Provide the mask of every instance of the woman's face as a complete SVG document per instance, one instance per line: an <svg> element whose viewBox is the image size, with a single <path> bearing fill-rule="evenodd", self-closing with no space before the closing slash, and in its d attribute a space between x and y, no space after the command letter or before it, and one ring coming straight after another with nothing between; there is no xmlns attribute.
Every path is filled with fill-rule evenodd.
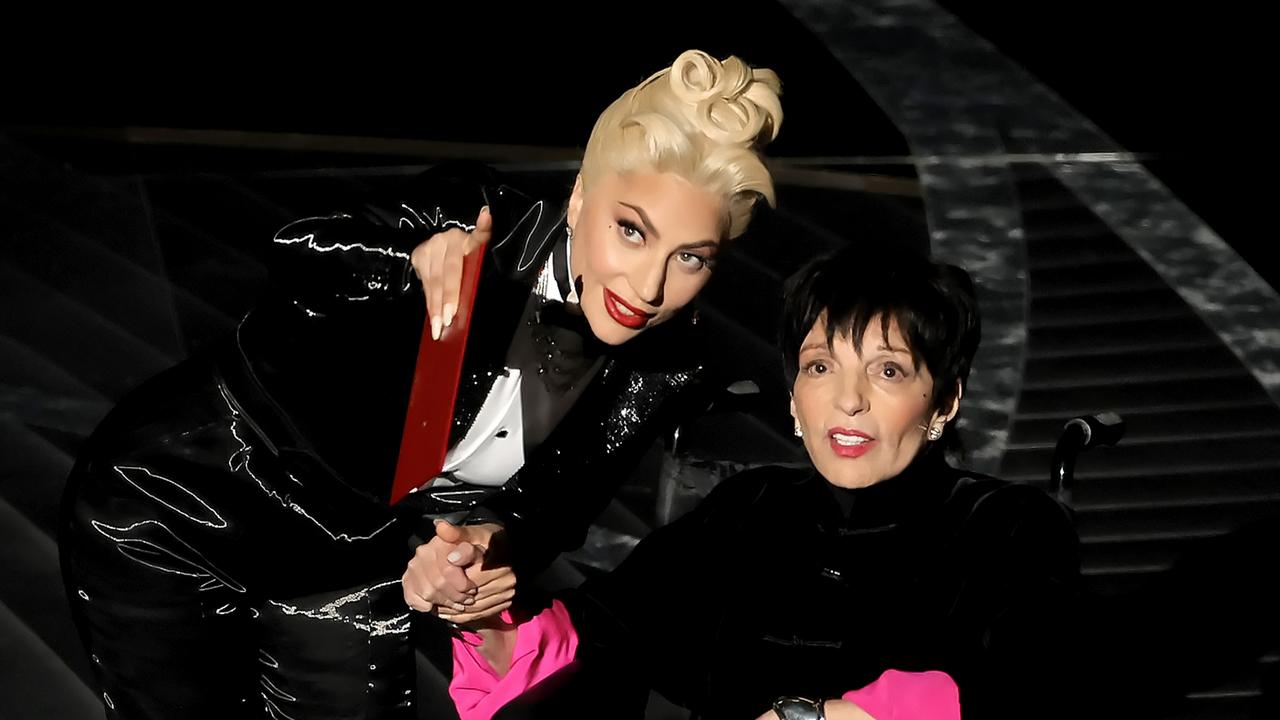
<svg viewBox="0 0 1280 720"><path fill-rule="evenodd" d="M880 330L880 316L873 317L858 348L851 338L837 334L828 348L826 337L826 316L819 318L804 340L799 353L799 371L793 387L791 411L803 433L803 444L817 470L833 485L848 488L863 488L900 474L923 447L927 428L951 420L958 408L959 397L946 412L934 411L931 406L934 381L926 367L914 368L912 355L895 321L890 326L887 344Z"/></svg>
<svg viewBox="0 0 1280 720"><path fill-rule="evenodd" d="M616 346L667 320L689 303L710 279L712 264L723 240L724 214L719 198L675 174L637 171L624 174L606 173L585 190L579 177L569 203L568 222L572 229L571 268L575 281L580 278L580 306L597 339Z"/></svg>

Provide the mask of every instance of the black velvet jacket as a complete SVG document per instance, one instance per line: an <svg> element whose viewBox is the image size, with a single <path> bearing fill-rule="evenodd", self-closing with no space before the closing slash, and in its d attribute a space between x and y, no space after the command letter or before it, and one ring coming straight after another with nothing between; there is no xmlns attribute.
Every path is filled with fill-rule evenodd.
<svg viewBox="0 0 1280 720"><path fill-rule="evenodd" d="M404 201L294 222L276 235L271 294L215 352L183 362L122 399L87 442L68 482L59 541L68 593L111 718L372 718L413 716L413 656L399 580L424 517L461 511L474 521L494 519L507 525L514 564L525 578L582 541L588 526L657 435L702 406L709 371L700 361L690 326L676 319L608 352L603 365L573 407L506 486L417 493L394 508L386 506L425 309L422 293L408 259L413 246L444 228L473 221L481 205L489 204L495 224L467 347L454 439L462 437L499 371L539 267L565 232L560 206L533 201L476 165L426 173L407 190Z"/></svg>
<svg viewBox="0 0 1280 720"><path fill-rule="evenodd" d="M1052 717L1068 643L1059 634L1060 614L1075 601L1078 581L1078 543L1066 512L1040 490L961 472L926 453L901 475L862 490L835 489L810 468L762 467L723 481L694 511L647 537L615 572L589 580L567 600L581 637L579 655L584 663L606 652L611 659L633 656L637 667L663 694L709 718L757 718L780 695L834 698L872 682L886 669L947 671L959 685L964 718Z"/></svg>

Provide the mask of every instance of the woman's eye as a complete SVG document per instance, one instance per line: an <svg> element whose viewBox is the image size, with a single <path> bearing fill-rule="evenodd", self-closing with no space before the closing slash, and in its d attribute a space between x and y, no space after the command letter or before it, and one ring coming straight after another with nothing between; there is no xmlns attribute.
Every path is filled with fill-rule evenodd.
<svg viewBox="0 0 1280 720"><path fill-rule="evenodd" d="M905 379L907 374L901 366L895 363L887 363L880 369L880 376L888 380L898 380Z"/></svg>
<svg viewBox="0 0 1280 720"><path fill-rule="evenodd" d="M676 257L678 262L683 266L691 270L700 270L709 265L708 259L694 253L688 252L679 252Z"/></svg>
<svg viewBox="0 0 1280 720"><path fill-rule="evenodd" d="M619 234L625 239L634 243L638 243L644 241L644 233L634 224L625 220L618 221L619 229Z"/></svg>

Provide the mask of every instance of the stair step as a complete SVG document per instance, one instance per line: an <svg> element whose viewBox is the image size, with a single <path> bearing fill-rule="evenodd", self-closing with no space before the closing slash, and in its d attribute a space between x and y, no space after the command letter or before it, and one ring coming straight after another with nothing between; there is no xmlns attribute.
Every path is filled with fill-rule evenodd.
<svg viewBox="0 0 1280 720"><path fill-rule="evenodd" d="M1253 502L1203 506L1132 508L1120 510L1101 510L1081 509L1076 512L1076 527L1082 541L1092 543L1163 539L1174 537L1210 537L1227 533L1249 522L1268 517L1280 517L1280 497L1270 502Z"/></svg>
<svg viewBox="0 0 1280 720"><path fill-rule="evenodd" d="M1041 245L1033 244L1028 246L1028 269L1033 272L1073 268L1085 272L1112 265L1129 264L1141 259L1130 247L1112 236L1103 235L1079 240L1069 245Z"/></svg>
<svg viewBox="0 0 1280 720"><path fill-rule="evenodd" d="M155 255L155 248L128 248L109 250L106 241L98 236L81 234L57 217L25 211L0 202L0 211L13 216L12 243L5 251L6 260L59 293L95 311L132 335L145 340L170 356L182 353L171 290L163 278L161 268L144 268L130 255L121 255L116 252L130 252Z"/></svg>
<svg viewBox="0 0 1280 720"><path fill-rule="evenodd" d="M1170 304L1159 307L1127 306L1113 306L1098 302L1089 296L1082 298L1069 298L1074 306L1072 310L1049 316L1042 314L1031 314L1028 319L1028 327L1034 329L1047 329L1092 326L1123 322L1140 322L1156 320L1190 319L1195 317L1192 311L1184 304L1177 306Z"/></svg>
<svg viewBox="0 0 1280 720"><path fill-rule="evenodd" d="M1199 506L1214 507L1253 502L1268 503L1280 500L1280 470L1273 466L1230 470L1214 465L1200 468L1182 467L1176 472L1159 474L1143 473L1105 477L1092 473L1086 468L1077 472L1077 479L1072 504L1079 510L1119 510L1129 508L1180 507Z"/></svg>
<svg viewBox="0 0 1280 720"><path fill-rule="evenodd" d="M0 496L50 537L56 535L57 521L63 486L73 463L72 457L23 425L8 417L0 416L0 457L6 458L0 466Z"/></svg>
<svg viewBox="0 0 1280 720"><path fill-rule="evenodd" d="M1142 277L1158 277L1154 270L1141 258L1136 255L1131 255L1119 261L1095 265L1070 266L1039 269L1031 268L1030 273L1031 286L1037 290L1041 287L1050 288L1059 288L1068 287L1075 283L1121 282Z"/></svg>
<svg viewBox="0 0 1280 720"><path fill-rule="evenodd" d="M0 265L0 304L8 310L0 321L0 333L45 355L64 371L108 398L117 397L143 380L176 363L179 358L167 354L125 330L88 307L8 265ZM65 334L71 327L76 331L77 343L68 343Z"/></svg>
<svg viewBox="0 0 1280 720"><path fill-rule="evenodd" d="M1252 375L1242 374L1233 377L1184 379L1180 381L1131 382L1121 385L1084 385L1063 389L1024 389L1019 400L1017 416L1040 417L1052 414L1065 418L1106 410L1118 412L1122 417L1127 413L1155 412L1164 409L1215 408L1254 404L1267 397L1258 382Z"/></svg>
<svg viewBox="0 0 1280 720"><path fill-rule="evenodd" d="M1238 362L1218 365L1207 363L1197 366L1192 362L1176 363L1173 367L1155 368L1145 374L1137 368L1109 373L1100 371L1087 375L1073 377L1065 372L1059 377L1036 377L1026 374L1027 379L1022 386L1023 391L1068 391L1080 388L1089 388L1104 384L1119 386L1149 382L1166 382L1174 385L1189 380L1222 380L1252 377ZM1076 363L1064 363L1071 366Z"/></svg>
<svg viewBox="0 0 1280 720"><path fill-rule="evenodd" d="M27 346L0 334L0 358L4 358L4 379L0 381L0 415L8 415L22 422L40 425L86 436L110 406L106 398Z"/></svg>
<svg viewBox="0 0 1280 720"><path fill-rule="evenodd" d="M1187 699L1182 706L1164 718L1164 720L1247 720L1258 717L1255 713L1257 697L1253 695L1242 696L1216 696Z"/></svg>
<svg viewBox="0 0 1280 720"><path fill-rule="evenodd" d="M91 682L89 662L72 621L62 580L57 549L54 540L41 531L16 509L0 497L0 566L5 569L0 575L0 607L38 640L39 645L49 655L57 658L56 665L83 684ZM0 689L7 686L8 675L0 671ZM0 666L10 656L7 650L0 653Z"/></svg>
<svg viewBox="0 0 1280 720"><path fill-rule="evenodd" d="M247 265L254 291L245 294L251 300L264 276L259 263L246 258L237 265L228 262L227 253L206 247L178 249L166 246L163 262L149 268L145 255L159 253L159 249L143 248L108 249L109 240L98 235L71 235L58 218L40 219L39 230L31 232L40 250L32 257L23 258L24 266L44 282L101 314L127 330L172 354L185 354L183 333L193 327L229 331L243 313L228 314L206 301L204 296L174 281L177 260L190 252L201 252L205 259L217 256L222 263L207 279L218 286L217 293L227 293L225 285L242 274L241 267ZM75 257L76 263L66 262L66 257Z"/></svg>
<svg viewBox="0 0 1280 720"><path fill-rule="evenodd" d="M149 237L149 218L139 182L135 176L112 176L79 172L59 162L55 162L0 136L0 197L14 207L60 219L82 234L100 238L109 250L125 257L134 256L141 240ZM154 255L142 264L149 269L160 268L160 256ZM13 222L13 216L6 214L6 222Z"/></svg>
<svg viewBox="0 0 1280 720"><path fill-rule="evenodd" d="M1098 475L1124 475L1141 473L1164 474L1189 466L1215 467L1226 470L1236 467L1254 467L1271 463L1280 469L1280 434L1256 437L1221 439L1210 442L1121 443L1114 447L1096 448L1078 459L1077 468ZM1020 477L1040 472L1049 473L1052 454L1052 447L1007 450L1002 463L1002 472L1008 477Z"/></svg>
<svg viewBox="0 0 1280 720"><path fill-rule="evenodd" d="M1138 320L1146 318L1164 318L1176 314L1189 314L1193 311L1179 295L1166 286L1137 291L1095 292L1085 300L1074 297L1047 297L1034 292L1029 305L1028 322L1039 327L1058 327L1062 325L1083 325L1102 320Z"/></svg>
<svg viewBox="0 0 1280 720"><path fill-rule="evenodd" d="M229 245L182 220L171 218L157 219L156 234L166 253L167 277L183 293L200 299L202 306L216 308L216 315L200 312L201 307L179 305L177 310L188 352L197 352L230 330L251 308L266 287L268 278L265 266ZM259 251L265 253L275 230L258 239L261 246Z"/></svg>
<svg viewBox="0 0 1280 720"><path fill-rule="evenodd" d="M268 203L290 219L326 214L349 207L355 201L365 198L383 200L396 197L402 193L408 176L400 173L380 176L358 174L340 169L334 170L312 170L294 173L260 172L237 177L237 184L243 191Z"/></svg>
<svg viewBox="0 0 1280 720"><path fill-rule="evenodd" d="M1201 444L1220 441L1269 441L1280 437L1280 430L1275 429L1257 430L1232 430L1219 428L1202 432L1187 431L1183 436L1166 436L1147 438L1131 437L1127 429L1125 438L1119 443L1125 447L1137 447L1155 445ZM1046 440L1038 442L1026 442L1010 443L1006 445L1006 451L1049 453L1056 447L1056 440ZM1085 451L1078 458L1078 463L1088 466L1090 459L1099 453L1111 453L1111 447L1100 446ZM1053 429L1060 432L1064 423L1053 423Z"/></svg>
<svg viewBox="0 0 1280 720"><path fill-rule="evenodd" d="M1039 214L1024 215L1023 226L1028 247L1059 244L1070 245L1083 241L1093 241L1099 238L1114 238L1114 232L1104 223L1091 213L1087 215L1073 212L1072 217L1055 220Z"/></svg>
<svg viewBox="0 0 1280 720"><path fill-rule="evenodd" d="M1217 336L1188 334L1184 333L1185 337L1156 339L1144 342L1128 341L1113 341L1097 345L1058 343L1051 347L1039 347L1029 348L1034 359L1066 359L1119 356L1146 353L1150 356L1156 356L1163 353L1187 352L1192 353L1211 348L1221 347L1222 342ZM1162 322L1160 319L1151 322Z"/></svg>
<svg viewBox="0 0 1280 720"><path fill-rule="evenodd" d="M1059 184L1055 193L1050 186L1044 187L1042 199L1053 201L1030 206L1022 206L1024 224L1039 229L1050 229L1058 227L1075 227L1093 224L1106 228L1106 224L1072 192ZM1024 189L1020 183L1019 190Z"/></svg>
<svg viewBox="0 0 1280 720"><path fill-rule="evenodd" d="M1280 463L1271 462L1255 466L1224 469L1217 464L1197 466L1183 465L1164 473L1102 473L1084 463L1077 468L1074 501L1075 506L1114 507L1173 505L1210 505L1251 500L1269 500L1280 495ZM1043 473L1020 476L1004 475L1006 480L1046 487L1048 470Z"/></svg>
<svg viewBox="0 0 1280 720"><path fill-rule="evenodd" d="M1211 408L1173 412L1132 412L1124 414L1125 432L1121 445L1149 442L1202 441L1236 437L1251 437L1280 433L1280 408L1268 399L1259 398L1256 402L1235 407ZM1056 418L1034 419L1014 418L1009 438L1009 448L1016 449L1027 447L1051 447L1056 443L1069 416L1064 414ZM1088 454L1082 457L1082 463L1087 462Z"/></svg>
<svg viewBox="0 0 1280 720"><path fill-rule="evenodd" d="M26 720L99 720L105 716L103 706L87 683L66 667L54 653L0 601L0 680L0 707L4 708L5 717Z"/></svg>
<svg viewBox="0 0 1280 720"><path fill-rule="evenodd" d="M1100 542L1080 545L1082 570L1086 575L1110 574L1141 574L1167 571L1176 559L1202 537L1189 538L1163 538L1140 541Z"/></svg>
<svg viewBox="0 0 1280 720"><path fill-rule="evenodd" d="M1180 348L1221 346L1221 341L1196 316L1188 315L1183 317L1120 321L1099 325L1085 325L1070 327L1030 328L1028 334L1029 358L1086 356L1140 352L1146 347L1154 365L1162 354Z"/></svg>
<svg viewBox="0 0 1280 720"><path fill-rule="evenodd" d="M1127 273L1102 274L1102 276L1082 275L1076 276L1066 271L1042 271L1052 277L1036 277L1042 273L1034 273L1031 278L1032 295L1037 298L1078 300L1088 303L1095 295L1112 295L1120 293L1137 293L1158 290L1169 290L1169 286L1154 272L1142 272L1144 268L1130 267Z"/></svg>
<svg viewBox="0 0 1280 720"><path fill-rule="evenodd" d="M1210 378L1246 373L1239 359L1225 346L1220 345L1193 352L1171 352L1154 354L1148 351L1126 354L1098 355L1076 358L1030 356L1024 366L1023 388L1066 387L1078 384L1118 384L1134 381L1178 380L1186 378Z"/></svg>
<svg viewBox="0 0 1280 720"><path fill-rule="evenodd" d="M1055 201L1059 204L1069 201L1072 207L1082 207L1081 202L1071 190L1065 186L1044 166L1036 163L1016 163L1009 166L1014 176L1019 199L1019 205L1024 209L1036 207L1040 204L1049 204Z"/></svg>
<svg viewBox="0 0 1280 720"><path fill-rule="evenodd" d="M298 218L316 214L314 206L311 213L299 214L305 209L287 207L254 188L252 179L215 174L184 174L147 178L146 185L148 199L152 206L167 214L187 219L202 228L211 236L241 239L256 237L270 239L280 227ZM300 200L307 197L306 183L296 180L292 183L276 186L277 191L290 191L289 195ZM365 187L364 182L343 180L341 187ZM258 253L249 253L244 259L260 257ZM349 205L355 196L349 195L344 204ZM342 208L331 205L327 210L331 212ZM316 198L308 198L307 202L314 203Z"/></svg>

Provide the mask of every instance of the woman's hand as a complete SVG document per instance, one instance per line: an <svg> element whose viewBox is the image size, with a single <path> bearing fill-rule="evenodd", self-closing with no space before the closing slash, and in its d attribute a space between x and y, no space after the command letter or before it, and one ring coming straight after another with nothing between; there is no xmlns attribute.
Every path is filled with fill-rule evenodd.
<svg viewBox="0 0 1280 720"><path fill-rule="evenodd" d="M438 340L444 327L450 327L458 308L462 279L463 259L489 242L492 234L492 219L487 205L479 211L473 231L468 232L460 228L453 228L433 235L414 249L411 255L411 263L423 285L433 339Z"/></svg>
<svg viewBox="0 0 1280 720"><path fill-rule="evenodd" d="M437 611L441 618L463 625L471 624L479 620L495 616L511 607L515 595L516 577L510 566L486 570L480 569L477 564L467 568L466 576L476 586L476 593L470 603L464 603L462 608L452 607L440 607Z"/></svg>
<svg viewBox="0 0 1280 720"><path fill-rule="evenodd" d="M448 556L459 556L464 547L458 542L449 542L438 534L429 541L418 546L402 577L402 589L405 601L413 609L423 612L432 612L438 605L463 610L467 604L474 603L475 585L466 577L464 569L449 563Z"/></svg>
<svg viewBox="0 0 1280 720"><path fill-rule="evenodd" d="M469 565L478 564L499 526L493 525L455 526L440 520L436 525L436 534L431 540L418 546L402 577L402 588L405 601L410 607L423 612L430 612L440 607L461 611L474 604L478 587L465 573Z"/></svg>
<svg viewBox="0 0 1280 720"><path fill-rule="evenodd" d="M423 612L434 612L459 625L494 616L511 606L517 579L510 566L486 567L485 559L502 527L494 523L460 526L441 521L436 524L436 535L428 542L418 547L402 578L403 597L410 607Z"/></svg>
<svg viewBox="0 0 1280 720"><path fill-rule="evenodd" d="M480 524L457 528L443 523L437 526L437 537L443 531L446 538L453 538L455 530L468 532L466 544L460 545L457 556L447 555L448 562L463 569L466 580L475 590L474 595L461 610L455 607L441 607L436 610L441 617L461 625L468 625L487 618L492 618L511 607L518 579L510 565L502 562L502 526L495 524Z"/></svg>

